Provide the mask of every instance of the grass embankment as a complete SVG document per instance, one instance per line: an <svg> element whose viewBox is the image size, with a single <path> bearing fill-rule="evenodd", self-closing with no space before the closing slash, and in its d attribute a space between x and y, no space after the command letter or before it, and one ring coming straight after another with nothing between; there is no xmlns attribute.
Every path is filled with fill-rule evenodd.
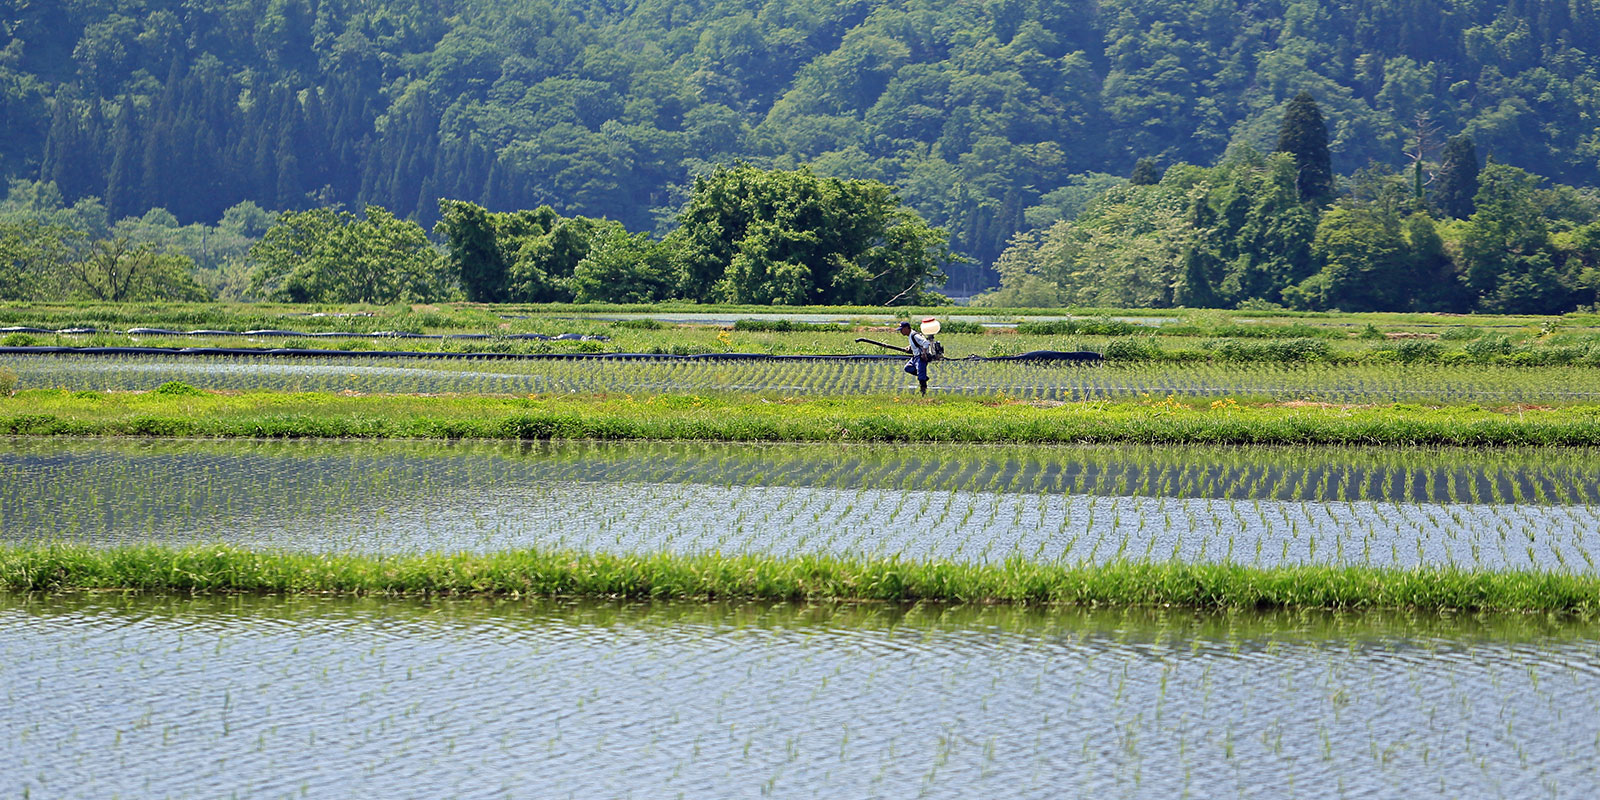
<svg viewBox="0 0 1600 800"><path fill-rule="evenodd" d="M143 546L105 550L79 546L0 547L0 588L16 591L121 590L175 593L326 593L398 596L483 595L687 599L831 600L1139 606L1245 609L1331 608L1549 612L1589 615L1600 609L1600 577L1536 572L1476 572L1447 569L1398 570L1355 567L1311 566L1262 569L1235 565L1122 563L1099 566L1040 564L1018 560L991 566L818 556L789 558L707 555L618 555L525 551L472 554L377 556L248 551L221 545L182 548Z"/></svg>
<svg viewBox="0 0 1600 800"><path fill-rule="evenodd" d="M0 401L0 434L291 438L539 439L1036 443L1116 442L1281 445L1600 446L1600 406L1578 405L1543 408L1409 405L1341 406L1168 399L1131 402L1098 401L1052 405L987 398L941 397L923 400L886 396L775 398L747 395L560 395L524 397L370 395L256 392L221 394L181 388L175 392L113 393L30 390Z"/></svg>

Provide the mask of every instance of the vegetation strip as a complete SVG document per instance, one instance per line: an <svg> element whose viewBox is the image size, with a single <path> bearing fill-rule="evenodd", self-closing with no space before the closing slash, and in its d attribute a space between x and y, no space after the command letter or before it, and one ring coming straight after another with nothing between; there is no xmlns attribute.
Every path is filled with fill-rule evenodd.
<svg viewBox="0 0 1600 800"><path fill-rule="evenodd" d="M1401 570L1337 566L1261 568L1225 564L1117 563L1102 565L1050 565L1017 560L991 565L814 556L779 558L754 555L617 555L527 550L491 553L391 556L250 551L225 545L173 548L150 545L111 549L63 545L0 548L0 587L14 591L109 590L198 593L250 592L397 595L453 595L582 596L673 599L818 599L1233 608L1411 608L1431 610L1520 611L1590 614L1600 608L1600 576L1534 572L1483 572L1449 569Z"/></svg>
<svg viewBox="0 0 1600 800"><path fill-rule="evenodd" d="M216 395L176 383L154 392L121 394L30 389L0 401L0 434L292 438L536 439L1060 443L1117 442L1276 445L1600 446L1600 405L1490 410L1474 406L1260 404L1168 398L1139 401L1032 404L997 398L942 397L923 401L887 395L805 398L751 395L559 395L520 397L428 396L253 392Z"/></svg>

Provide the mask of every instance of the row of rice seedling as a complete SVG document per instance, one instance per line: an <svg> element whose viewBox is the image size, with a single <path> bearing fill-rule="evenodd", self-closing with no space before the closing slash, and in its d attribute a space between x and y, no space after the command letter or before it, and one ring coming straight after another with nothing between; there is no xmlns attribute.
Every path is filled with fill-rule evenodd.
<svg viewBox="0 0 1600 800"><path fill-rule="evenodd" d="M225 543L256 548L368 553L493 552L535 547L623 555L658 552L799 557L817 554L895 558L911 563L938 562L996 564L1017 559L1045 564L1226 563L1268 568L1317 564L1393 568L1447 567L1472 571L1532 570L1595 574L1600 545L1594 539L1596 510L1564 506L1424 506L1379 502L1316 503L1252 500L1006 495L963 492L810 489L790 487L543 483L503 488L491 504L465 489L425 494L415 488L391 504L353 494L333 495L320 510L308 501L283 503L284 509L230 518L219 508L200 514L170 514L165 507L113 509L84 519L85 496L68 497L54 530L5 536L16 543L93 542L105 545Z"/></svg>
<svg viewBox="0 0 1600 800"><path fill-rule="evenodd" d="M1458 463L1440 471L1419 464L1420 480L1410 480L1407 469L1326 463L1305 468L1267 458L1264 470L1223 460L1218 469L1186 469L1170 454L1121 462L1113 450L1048 458L1036 466L992 459L980 448L959 449L941 464L927 447L898 458L857 456L864 448L816 448L805 458L738 456L727 447L673 451L649 446L607 456L582 446L562 453L485 456L456 452L417 456L418 448L272 447L178 449L87 443L54 451L36 442L20 442L0 457L0 477L10 489L0 506L0 536L11 542L71 541L107 544L221 542L260 547L365 552L478 551L534 547L624 554L641 552L870 555L914 561L1084 563L1228 562L1266 567L1316 563L1403 568L1440 565L1476 570L1541 569L1594 574L1600 509L1592 497L1595 469L1582 453L1541 465L1533 453L1473 481L1455 480L1470 471ZM1590 488L1567 492L1552 488L1571 481ZM1493 460L1465 459L1473 467L1490 466Z"/></svg>
<svg viewBox="0 0 1600 800"><path fill-rule="evenodd" d="M0 356L0 367L17 373L19 387L110 391L147 390L173 380L204 388L381 393L462 393L466 394L747 392L823 396L905 392L910 386L894 360L824 361L571 360L496 362L421 359L366 360L325 358L300 359L138 356ZM1477 366L1375 365L1239 365L1146 363L1084 367L1001 362L951 361L934 365L930 387L935 393L974 396L1001 395L1027 401L1082 401L1174 397L1219 398L1236 396L1339 403L1460 402L1519 404L1600 400L1600 370Z"/></svg>
<svg viewBox="0 0 1600 800"><path fill-rule="evenodd" d="M221 441L16 438L0 441L0 476L19 498L74 485L134 486L179 475L183 481L161 497L178 498L191 487L206 491L216 482L253 483L294 495L358 483L364 493L377 492L384 484L490 486L550 481L954 491L1008 494L1382 502L1489 505L1600 505L1600 459L1593 449L1309 448L1286 447L961 445L739 444L704 442L385 442L321 440L227 440ZM205 505L263 501L249 493L233 497L231 489L206 500Z"/></svg>

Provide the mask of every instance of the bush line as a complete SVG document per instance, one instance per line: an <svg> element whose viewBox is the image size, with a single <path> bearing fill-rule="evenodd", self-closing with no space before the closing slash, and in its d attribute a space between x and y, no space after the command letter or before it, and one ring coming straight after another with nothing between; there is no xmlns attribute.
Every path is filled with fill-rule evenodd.
<svg viewBox="0 0 1600 800"><path fill-rule="evenodd" d="M252 551L224 545L175 548L153 545L100 549L73 544L0 547L0 587L14 592L120 590L166 593L325 593L395 596L495 595L707 600L724 599L995 603L1033 605L1173 606L1206 609L1405 609L1593 614L1600 606L1600 576L1537 572L1482 572L1445 568L1407 570L1336 566L1260 568L1229 564L1117 563L1102 565L1049 565L1017 560L991 565L817 556L791 557L651 554L624 555L525 550L485 554L369 555Z"/></svg>

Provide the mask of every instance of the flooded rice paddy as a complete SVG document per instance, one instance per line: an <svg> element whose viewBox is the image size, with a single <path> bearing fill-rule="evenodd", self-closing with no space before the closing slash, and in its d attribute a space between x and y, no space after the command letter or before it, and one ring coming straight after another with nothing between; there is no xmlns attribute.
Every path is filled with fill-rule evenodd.
<svg viewBox="0 0 1600 800"><path fill-rule="evenodd" d="M62 541L100 545L211 543L316 551L400 553L538 548L620 553L829 554L994 563L1014 558L1055 563L1182 560L1270 566L1306 564L1549 570L1594 573L1600 553L1600 455L1586 450L1292 449L1120 446L1075 447L676 443L502 443L0 439L0 542Z"/></svg>
<svg viewBox="0 0 1600 800"><path fill-rule="evenodd" d="M543 600L0 594L0 797L1074 797L1590 797L1600 792L1600 635L1594 620L1522 615L1199 613L1170 610L806 604L637 604ZM402 552L530 547L637 552L863 553L972 561L1226 560L1247 563L1448 564L1593 572L1600 527L1600 454L1582 450L1418 450L1075 447L0 439L0 542L67 541L100 545L210 542L317 551Z"/></svg>
<svg viewBox="0 0 1600 800"><path fill-rule="evenodd" d="M0 596L1 792L10 797L931 797L1418 797L1593 797L1600 788L1600 646L1592 623L1539 618L1297 614L1206 615L1171 611L807 605L647 605L469 600L426 602L302 597Z"/></svg>
<svg viewBox="0 0 1600 800"><path fill-rule="evenodd" d="M751 391L799 396L902 392L916 388L894 360L834 361L754 361L588 360L472 361L432 358L363 359L346 357L62 356L0 355L0 366L19 375L18 387L108 391L149 390L173 379L206 389L403 393L481 393L500 394L622 392L628 393ZM1339 365L1111 363L1095 366L953 360L932 365L930 390L942 394L1007 396L1032 400L1069 401L1154 397L1261 397L1351 403L1462 401L1500 404L1584 401L1600 398L1600 370L1583 367L1542 367L1403 365Z"/></svg>

